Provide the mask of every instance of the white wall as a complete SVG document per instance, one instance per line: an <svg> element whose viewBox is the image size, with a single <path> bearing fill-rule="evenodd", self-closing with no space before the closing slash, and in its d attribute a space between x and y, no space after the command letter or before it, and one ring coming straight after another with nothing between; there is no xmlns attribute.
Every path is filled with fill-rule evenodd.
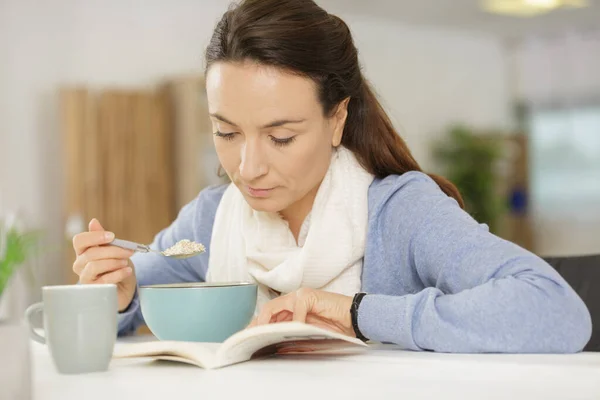
<svg viewBox="0 0 600 400"><path fill-rule="evenodd" d="M5 207L22 209L33 222L48 229L51 245L64 240L61 225L62 197L61 145L56 94L59 85L69 83L108 85L128 85L149 84L163 76L201 70L203 51L217 18L226 8L227 1L167 0L56 0L49 2L26 0L3 0L0 16L0 80L0 146L0 191L4 191ZM449 31L395 25L390 22L348 16L366 71L417 157L425 167L430 164L428 145L450 122L463 121L483 127L504 126L508 119L507 72L501 44L493 38ZM48 255L46 281L51 283L60 281L60 258Z"/></svg>
<svg viewBox="0 0 600 400"><path fill-rule="evenodd" d="M600 97L600 30L583 32L572 32L551 37L530 37L522 41L514 50L514 57L517 70L517 96L536 104L552 102L568 103L572 101L580 101Z"/></svg>
<svg viewBox="0 0 600 400"><path fill-rule="evenodd" d="M374 85L398 128L416 157L425 169L432 165L430 150L431 143L443 135L448 124L456 122L466 122L478 128L510 128L511 121L508 65L504 45L499 39L480 34L395 24L391 22L350 16L345 19L350 25L367 76Z"/></svg>

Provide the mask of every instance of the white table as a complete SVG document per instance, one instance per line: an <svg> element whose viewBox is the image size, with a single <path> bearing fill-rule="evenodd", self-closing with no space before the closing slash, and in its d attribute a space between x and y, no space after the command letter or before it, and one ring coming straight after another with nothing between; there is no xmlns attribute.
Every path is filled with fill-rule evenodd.
<svg viewBox="0 0 600 400"><path fill-rule="evenodd" d="M471 355L404 352L391 345L377 345L363 354L339 357L302 355L251 361L217 370L204 370L194 366L163 361L135 360L113 360L108 372L79 375L60 375L55 371L47 347L32 342L34 400L100 399L104 400L132 399L147 400L204 399L300 399L307 400L330 399L335 400L385 398L404 400L417 399L487 399L528 399L561 400L600 399L600 353L584 353L572 355Z"/></svg>

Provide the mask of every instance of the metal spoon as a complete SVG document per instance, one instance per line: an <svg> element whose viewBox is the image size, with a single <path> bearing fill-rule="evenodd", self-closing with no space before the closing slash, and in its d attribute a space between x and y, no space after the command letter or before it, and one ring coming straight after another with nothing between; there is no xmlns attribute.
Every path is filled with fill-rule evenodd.
<svg viewBox="0 0 600 400"><path fill-rule="evenodd" d="M193 257L204 252L205 251L200 251L191 253L173 254L165 254L165 252L160 251L152 249L147 245L129 241L119 239L115 239L108 245L112 245L126 249L132 250L137 252L146 253L152 252L160 254L163 256L178 259L185 259Z"/></svg>

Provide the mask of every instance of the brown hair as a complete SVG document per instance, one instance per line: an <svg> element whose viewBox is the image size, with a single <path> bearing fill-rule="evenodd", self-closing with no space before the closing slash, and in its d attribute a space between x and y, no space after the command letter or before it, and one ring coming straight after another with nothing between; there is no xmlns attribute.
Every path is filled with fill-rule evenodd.
<svg viewBox="0 0 600 400"><path fill-rule="evenodd" d="M325 115L329 115L341 101L349 97L348 113L341 144L351 150L365 169L380 179L390 175L400 175L409 171L421 171L421 168L396 130L361 71L357 51L348 26L338 17L328 13L311 0L244 0L225 13L217 25L206 51L206 71L214 63L224 61L238 62L249 60L263 64L278 67L309 78L316 83ZM464 203L458 190L451 182L437 175L430 175L444 192L455 199L464 208Z"/></svg>

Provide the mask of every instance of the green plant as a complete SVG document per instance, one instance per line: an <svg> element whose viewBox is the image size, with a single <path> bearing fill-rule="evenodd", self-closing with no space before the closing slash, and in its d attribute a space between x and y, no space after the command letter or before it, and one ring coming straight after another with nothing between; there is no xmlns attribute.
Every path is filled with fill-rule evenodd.
<svg viewBox="0 0 600 400"><path fill-rule="evenodd" d="M28 256L32 254L38 241L38 232L20 232L16 227L6 228L0 225L0 297L7 285L10 278L17 270L26 261Z"/></svg>
<svg viewBox="0 0 600 400"><path fill-rule="evenodd" d="M496 167L503 156L502 140L488 136L476 134L466 126L457 125L450 128L447 138L435 147L434 154L444 170L443 175L455 184L461 193L465 202L465 208L478 222L485 223L489 226L491 232L496 232L498 228L499 218L503 212L505 205L497 191L499 184L499 178Z"/></svg>

